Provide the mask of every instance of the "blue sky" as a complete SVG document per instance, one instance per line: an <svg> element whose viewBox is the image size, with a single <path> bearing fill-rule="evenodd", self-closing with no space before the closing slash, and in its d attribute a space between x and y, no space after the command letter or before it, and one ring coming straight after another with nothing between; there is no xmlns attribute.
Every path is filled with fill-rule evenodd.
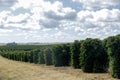
<svg viewBox="0 0 120 80"><path fill-rule="evenodd" d="M71 42L75 40L81 40L89 37L90 38L98 38L103 39L109 36L120 34L120 0L103 0L105 1L99 0L0 0L0 43L15 42L42 42Z"/></svg>

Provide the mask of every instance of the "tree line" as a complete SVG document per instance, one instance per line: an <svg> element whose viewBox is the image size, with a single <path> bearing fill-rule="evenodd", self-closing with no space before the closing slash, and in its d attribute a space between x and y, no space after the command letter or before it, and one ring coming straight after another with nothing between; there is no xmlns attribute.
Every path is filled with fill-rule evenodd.
<svg viewBox="0 0 120 80"><path fill-rule="evenodd" d="M2 46L0 48L0 55L9 59L20 61L28 62L38 64L54 65L56 67L67 66L71 66L76 69L76 68L81 69L82 69L83 72L92 73L99 73L108 72L115 78L119 78L120 80L120 35L115 35L117 36L111 36L103 40L89 38L80 41L76 40L72 43L57 44L45 45L37 47L32 45L27 47L27 44L25 47L19 46L14 47Z"/></svg>

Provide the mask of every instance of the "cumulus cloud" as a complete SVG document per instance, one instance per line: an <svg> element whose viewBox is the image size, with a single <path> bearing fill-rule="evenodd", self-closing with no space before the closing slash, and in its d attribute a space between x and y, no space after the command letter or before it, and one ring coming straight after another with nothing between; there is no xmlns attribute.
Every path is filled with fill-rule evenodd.
<svg viewBox="0 0 120 80"><path fill-rule="evenodd" d="M103 0L105 1L97 0L74 0L72 1L77 1L83 4L83 7L84 9L95 10L106 8L119 6L120 5L120 1L118 0Z"/></svg>
<svg viewBox="0 0 120 80"><path fill-rule="evenodd" d="M12 13L9 11L4 11L0 12L0 23L2 20L6 20L6 18Z"/></svg>
<svg viewBox="0 0 120 80"><path fill-rule="evenodd" d="M26 13L25 14L13 15L12 14L10 11L4 11L0 13L0 28L9 29L17 29L18 28L23 30L26 29L24 30L35 29L39 29L40 28L39 23L36 22L30 19L29 20L30 14Z"/></svg>
<svg viewBox="0 0 120 80"><path fill-rule="evenodd" d="M91 21L96 22L120 22L120 17L119 13L120 15L120 10L118 9L111 9L113 10L106 9L102 9L98 11L93 12L95 11L92 11L85 10L78 12L77 17L78 15L78 20L82 22L88 21L89 23L89 21L93 22Z"/></svg>
<svg viewBox="0 0 120 80"><path fill-rule="evenodd" d="M76 17L76 11L70 8L63 8L62 10L60 9L56 10L58 11L56 12L53 10L48 11L43 14L48 18L54 19L57 20L64 20L62 19L74 20Z"/></svg>
<svg viewBox="0 0 120 80"><path fill-rule="evenodd" d="M5 33L12 32L12 30L6 29L7 30L3 29L0 29L0 33Z"/></svg>
<svg viewBox="0 0 120 80"><path fill-rule="evenodd" d="M12 8L14 10L21 8L21 7L25 9L29 9L32 14L31 13L29 18L33 21L32 22L40 23L39 24L40 26L48 28L52 28L59 27L59 23L60 24L62 20L73 20L75 19L77 15L76 14L76 10L73 9L69 7L64 7L62 2L58 1L56 1L52 3L48 1L40 0L34 0L36 1L30 0L18 0L18 4L17 2ZM17 16L15 17L17 17L21 16L19 15Z"/></svg>
<svg viewBox="0 0 120 80"><path fill-rule="evenodd" d="M4 28L4 24L6 23L7 17L12 13L9 11L3 11L1 12L0 13L0 28Z"/></svg>
<svg viewBox="0 0 120 80"><path fill-rule="evenodd" d="M13 15L8 16L6 22L11 23L16 23L25 21L26 19L30 17L30 14L26 13L24 14L20 14L15 16Z"/></svg>
<svg viewBox="0 0 120 80"><path fill-rule="evenodd" d="M4 38L2 36L2 40L7 40L8 38L6 37L9 37L12 41L16 40L17 41L21 41L22 38L24 42L25 41L31 42L34 41L43 41L47 42L56 41L56 42L63 41L72 41L76 39L84 39L88 37L100 38L104 38L110 35L112 35L119 34L120 28L120 9L116 6L119 6L120 2L119 0L103 0L105 1L97 0L72 0L80 2L81 6L84 6L80 9L76 8L73 9L72 5L68 7L65 7L66 4L68 0L55 0L52 2L49 0L17 0L19 1L15 2L13 6L8 5L11 7L11 9L9 10L4 10L0 11L0 35L9 33L7 34L9 35ZM9 1L7 0L0 0L3 1ZM7 5L3 5L6 6L8 6ZM66 2L61 2L64 1ZM16 0L12 0L14 1Z"/></svg>
<svg viewBox="0 0 120 80"><path fill-rule="evenodd" d="M60 22L55 20L47 19L49 20L45 19L47 20L40 20L39 24L46 28L54 28L59 27Z"/></svg>
<svg viewBox="0 0 120 80"><path fill-rule="evenodd" d="M8 7L12 6L16 1L17 3L17 0L0 0L0 7Z"/></svg>

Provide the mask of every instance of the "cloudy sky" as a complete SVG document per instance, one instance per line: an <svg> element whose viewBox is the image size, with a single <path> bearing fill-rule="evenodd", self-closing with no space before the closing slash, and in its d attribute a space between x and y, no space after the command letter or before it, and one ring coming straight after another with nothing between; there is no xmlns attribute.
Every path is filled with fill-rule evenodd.
<svg viewBox="0 0 120 80"><path fill-rule="evenodd" d="M120 34L120 0L0 0L0 43L7 42L56 42L70 42L75 40L79 40L87 38L98 38L102 39L112 35Z"/></svg>

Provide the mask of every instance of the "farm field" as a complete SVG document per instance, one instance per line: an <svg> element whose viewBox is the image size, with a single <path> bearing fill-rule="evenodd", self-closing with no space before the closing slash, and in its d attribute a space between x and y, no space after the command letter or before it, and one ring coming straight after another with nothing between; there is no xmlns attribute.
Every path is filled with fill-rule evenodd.
<svg viewBox="0 0 120 80"><path fill-rule="evenodd" d="M84 73L79 69L74 69L70 67L58 67L48 66L37 64L33 64L22 62L9 60L0 56L0 80L119 80L117 79L112 78L110 74L106 73L99 73L101 74L94 73L96 74L92 73L93 74L89 73Z"/></svg>

